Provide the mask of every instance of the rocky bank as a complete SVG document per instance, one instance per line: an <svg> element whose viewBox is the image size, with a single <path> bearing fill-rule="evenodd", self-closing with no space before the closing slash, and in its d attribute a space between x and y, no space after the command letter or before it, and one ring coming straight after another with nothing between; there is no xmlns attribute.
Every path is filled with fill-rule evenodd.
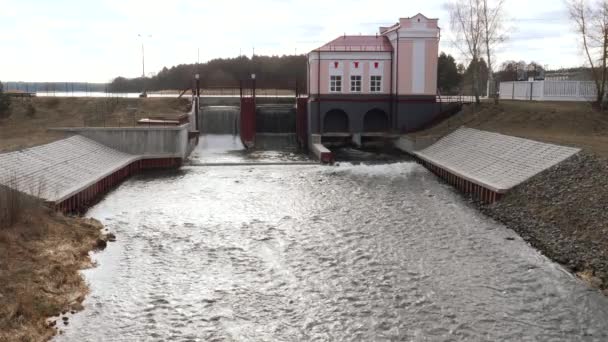
<svg viewBox="0 0 608 342"><path fill-rule="evenodd" d="M518 233L533 246L550 258L570 269L593 286L601 289L608 295L608 159L582 152L541 173L513 189L500 201L491 205L478 204L479 208L487 215L501 222Z"/></svg>

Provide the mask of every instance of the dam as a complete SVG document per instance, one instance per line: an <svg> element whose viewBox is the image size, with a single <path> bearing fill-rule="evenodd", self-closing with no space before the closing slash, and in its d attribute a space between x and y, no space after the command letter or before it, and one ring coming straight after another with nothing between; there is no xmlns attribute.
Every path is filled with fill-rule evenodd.
<svg viewBox="0 0 608 342"><path fill-rule="evenodd" d="M605 341L608 337L608 299L561 266L540 253L509 228L483 215L456 191L465 177L480 187L502 191L578 151L464 128L410 154L378 158L374 153L355 149L343 155L331 147L340 161L331 167L319 163L315 155L303 153L298 138L297 105L269 105L256 108L255 145L247 147L240 134L242 125L240 106L214 103L198 107L198 131L192 127L194 109L188 123L172 127L105 128L69 128L74 137L30 149L0 155L0 161L22 173L19 179L49 175L57 180L44 196L58 204L82 208L87 216L98 219L118 238L103 251L92 256L98 267L82 271L92 291L83 301L84 311L69 315L69 324L58 324L57 341L120 340L254 341L359 340L477 340L510 341L516 340ZM516 161L520 152L531 159L504 170L504 161ZM500 171L511 176L506 183L491 175ZM408 151L407 137L401 137L395 144ZM85 197L93 190L94 202Z"/></svg>

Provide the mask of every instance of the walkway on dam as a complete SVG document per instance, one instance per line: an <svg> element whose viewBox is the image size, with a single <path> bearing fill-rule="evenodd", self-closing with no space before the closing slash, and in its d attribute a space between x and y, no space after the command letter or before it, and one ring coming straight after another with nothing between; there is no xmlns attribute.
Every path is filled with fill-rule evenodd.
<svg viewBox="0 0 608 342"><path fill-rule="evenodd" d="M539 142L527 139L469 128L460 128L430 146L419 151L414 151L413 154L423 160L465 179L498 193L503 193L539 173L561 162L580 151L580 149Z"/></svg>
<svg viewBox="0 0 608 342"><path fill-rule="evenodd" d="M77 135L59 141L14 152L0 154L0 183L47 201L58 203L105 177L139 159L139 156L121 152L82 136Z"/></svg>

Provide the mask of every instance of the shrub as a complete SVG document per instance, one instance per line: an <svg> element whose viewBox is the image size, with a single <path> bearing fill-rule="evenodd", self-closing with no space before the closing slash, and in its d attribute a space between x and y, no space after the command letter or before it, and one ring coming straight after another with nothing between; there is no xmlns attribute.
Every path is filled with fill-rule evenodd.
<svg viewBox="0 0 608 342"><path fill-rule="evenodd" d="M0 81L0 117L8 117L10 114L9 110L10 106L10 97L5 94L4 93L3 89L3 85Z"/></svg>
<svg viewBox="0 0 608 342"><path fill-rule="evenodd" d="M34 118L36 115L36 108L33 104L32 102L29 102L26 107L25 115L30 118Z"/></svg>
<svg viewBox="0 0 608 342"><path fill-rule="evenodd" d="M42 201L32 196L20 191L16 177L12 176L8 180L4 185L0 184L0 229L10 227L26 216L26 212L41 207ZM44 188L41 183L37 185L37 195L41 194Z"/></svg>

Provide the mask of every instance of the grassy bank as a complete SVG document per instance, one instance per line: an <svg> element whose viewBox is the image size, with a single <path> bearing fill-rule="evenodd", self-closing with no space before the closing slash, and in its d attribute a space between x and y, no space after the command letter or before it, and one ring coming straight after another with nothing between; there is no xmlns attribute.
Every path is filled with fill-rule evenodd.
<svg viewBox="0 0 608 342"><path fill-rule="evenodd" d="M47 208L38 200L6 188L0 188L0 341L46 341L55 334L55 324L66 324L67 320L55 321L47 318L82 309L81 303L88 291L86 284L78 270L92 266L88 254L92 249L105 247L106 238L101 231L102 225L96 220L66 217Z"/></svg>
<svg viewBox="0 0 608 342"><path fill-rule="evenodd" d="M546 142L579 147L590 153L608 157L608 112L599 112L593 109L589 103L581 102L539 102L517 101L502 101L497 105L490 103L485 103L465 106L463 112L452 117L427 130L411 134L415 137L441 137L462 126L474 128Z"/></svg>
<svg viewBox="0 0 608 342"><path fill-rule="evenodd" d="M38 97L34 98L14 98L7 116L0 118L0 153L11 151L47 143L63 138L64 133L48 131L50 127L99 126L133 126L138 119L151 116L176 116L190 111L190 106L187 99L168 98L87 98L55 97Z"/></svg>

